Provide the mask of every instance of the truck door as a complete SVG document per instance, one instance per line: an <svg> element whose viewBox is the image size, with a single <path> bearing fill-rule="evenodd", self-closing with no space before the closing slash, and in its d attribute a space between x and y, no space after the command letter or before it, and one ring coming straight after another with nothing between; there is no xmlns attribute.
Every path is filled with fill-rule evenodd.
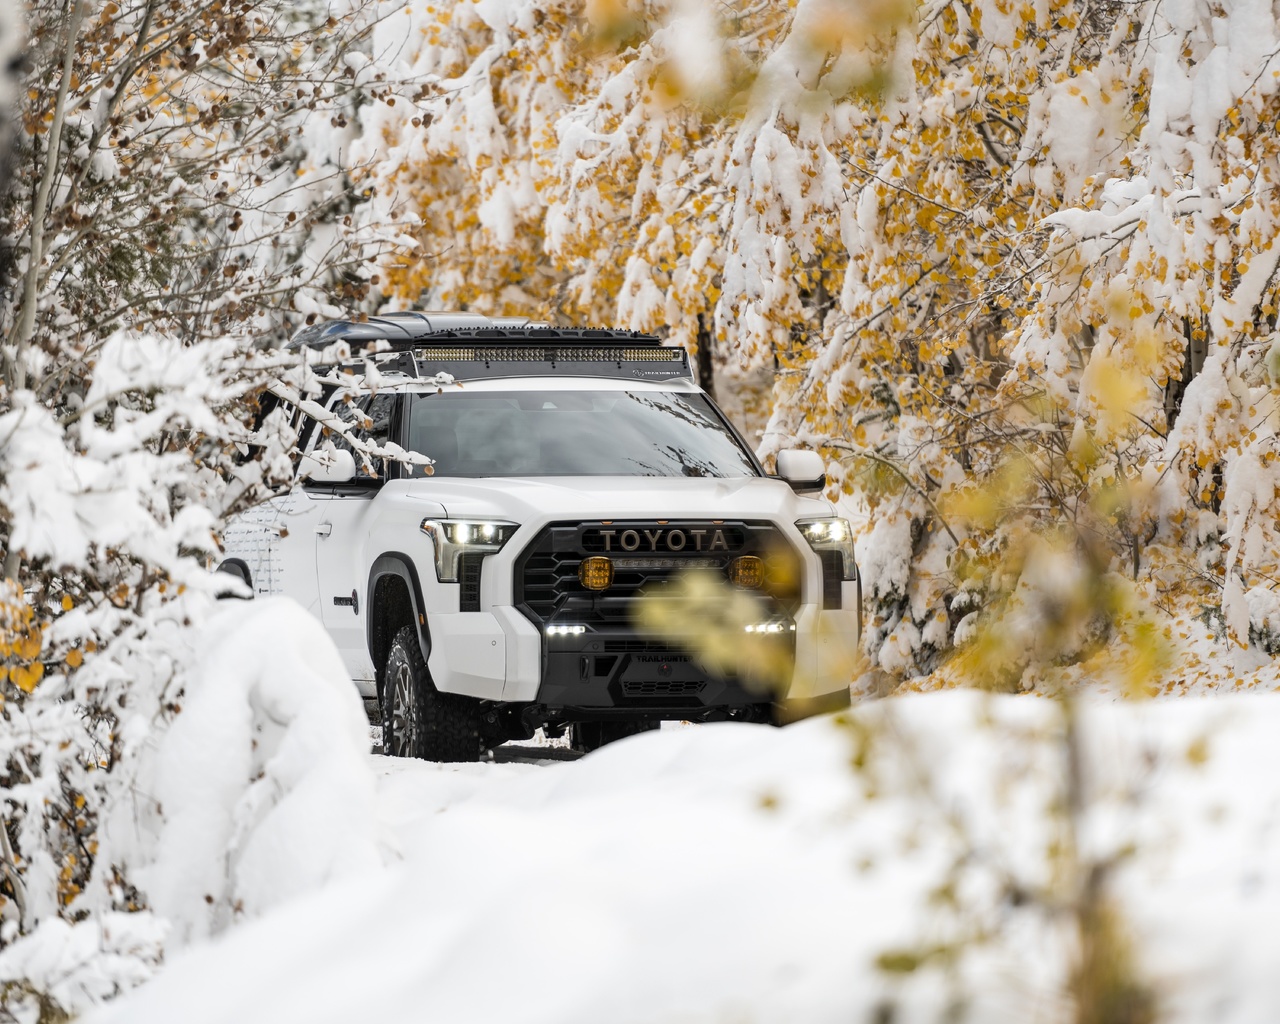
<svg viewBox="0 0 1280 1024"><path fill-rule="evenodd" d="M380 462L373 465L373 476L362 470L353 484L332 486L319 502L320 510L314 529L315 561L322 620L339 649L349 673L366 696L373 696L375 676L367 645L367 554L377 498L389 469ZM340 406L333 411L352 423L352 434L380 446L392 439L399 395L384 393L366 398L354 406ZM336 439L334 444L346 444Z"/></svg>

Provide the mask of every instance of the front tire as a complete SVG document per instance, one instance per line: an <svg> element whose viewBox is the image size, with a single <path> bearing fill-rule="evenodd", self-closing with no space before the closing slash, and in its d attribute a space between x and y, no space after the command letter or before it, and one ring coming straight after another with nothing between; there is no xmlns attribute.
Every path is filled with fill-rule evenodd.
<svg viewBox="0 0 1280 1024"><path fill-rule="evenodd" d="M479 704L475 700L461 695L438 692L433 684L419 645L416 629L408 624L394 636L385 664L382 702L383 751L393 756L412 757L439 762L473 762L479 760L481 749Z"/></svg>

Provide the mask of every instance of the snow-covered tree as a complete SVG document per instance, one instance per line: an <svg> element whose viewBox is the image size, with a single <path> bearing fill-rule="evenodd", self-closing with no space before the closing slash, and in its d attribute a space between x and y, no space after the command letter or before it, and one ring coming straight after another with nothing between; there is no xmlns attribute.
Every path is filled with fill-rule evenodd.
<svg viewBox="0 0 1280 1024"><path fill-rule="evenodd" d="M153 895L138 886L148 858L105 837L104 822L129 810L142 836L164 834L167 817L141 778L198 677L190 669L202 625L215 611L211 574L221 518L287 480L296 428L283 409L255 416L265 382L283 373L305 392L307 370L268 346L307 318L363 300L388 235L369 217L352 216L372 195L352 182L346 153L355 109L377 89L355 78L378 12L370 3L300 5L282 0L217 0L192 6L166 0L35 0L26 6L27 55L18 102L16 142L0 197L0 227L6 240L0 275L0 544L5 574L0 596L0 948L50 922L150 907ZM212 898L210 914L225 922L244 897L232 885ZM8 7L0 19L0 47L13 41L18 27ZM241 694L242 702L267 700L254 684Z"/></svg>
<svg viewBox="0 0 1280 1024"><path fill-rule="evenodd" d="M776 367L773 414L761 453L801 441L826 451L849 509L860 518L869 615L868 652L896 677L928 674L1014 591L1026 540L1069 531L1102 571L1124 573L1169 608L1206 617L1258 652L1277 648L1280 608L1268 584L1280 550L1271 526L1270 346L1275 317L1273 189L1276 19L1262 7L1140 4L949 0L912 6L800 0L783 4L534 0L449 4L403 3L407 33L386 34L373 49L430 78L430 88L362 122L359 153L388 215L410 226L421 244L388 262L386 300L537 313L658 331L717 361ZM1110 636L1107 616L1084 632ZM991 508L970 516L979 493Z"/></svg>

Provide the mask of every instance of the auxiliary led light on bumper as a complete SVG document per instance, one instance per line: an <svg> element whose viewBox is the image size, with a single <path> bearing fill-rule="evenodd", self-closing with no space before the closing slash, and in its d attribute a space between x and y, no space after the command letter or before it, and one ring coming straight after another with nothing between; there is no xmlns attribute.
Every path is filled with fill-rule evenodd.
<svg viewBox="0 0 1280 1024"><path fill-rule="evenodd" d="M796 625L792 623L774 621L744 625L744 632L755 634L779 635L796 631Z"/></svg>
<svg viewBox="0 0 1280 1024"><path fill-rule="evenodd" d="M579 581L586 589L594 591L604 591L612 584L614 576L614 567L612 562L608 557L600 556L592 556L584 559L580 564L578 572Z"/></svg>
<svg viewBox="0 0 1280 1024"><path fill-rule="evenodd" d="M760 557L752 555L744 555L733 559L729 565L729 578L734 585L746 589L758 589L763 585L765 577L765 563Z"/></svg>
<svg viewBox="0 0 1280 1024"><path fill-rule="evenodd" d="M581 635L586 632L586 626L579 624L557 624L555 625L548 625L545 630L547 636L562 636Z"/></svg>

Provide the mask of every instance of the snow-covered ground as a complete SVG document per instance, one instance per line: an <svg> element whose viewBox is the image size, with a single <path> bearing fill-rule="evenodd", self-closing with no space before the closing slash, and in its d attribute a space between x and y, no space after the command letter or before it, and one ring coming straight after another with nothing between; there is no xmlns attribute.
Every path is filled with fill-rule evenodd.
<svg viewBox="0 0 1280 1024"><path fill-rule="evenodd" d="M781 729L735 724L662 730L617 743L579 760L445 766L368 756L385 866L322 886L171 956L152 982L87 1016L91 1024L388 1020L572 1023L939 1020L953 1004L977 1021L1050 1021L1064 1018L1063 986L1072 945L1068 916L1050 906L1061 889L1062 716L1048 699L947 692L867 702L843 720L824 718ZM1162 1021L1256 1021L1280 1020L1280 979L1274 972L1280 889L1280 698L1252 694L1204 699L1086 703L1082 715L1090 806L1081 838L1086 858L1118 857L1111 880L1141 976L1155 994Z"/></svg>

